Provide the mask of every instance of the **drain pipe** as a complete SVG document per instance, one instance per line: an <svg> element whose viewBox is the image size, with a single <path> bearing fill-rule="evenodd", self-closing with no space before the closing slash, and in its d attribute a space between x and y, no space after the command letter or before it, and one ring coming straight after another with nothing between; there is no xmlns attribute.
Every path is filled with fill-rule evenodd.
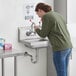
<svg viewBox="0 0 76 76"><path fill-rule="evenodd" d="M24 53L24 56L28 56L31 57L31 62L35 64L36 63L38 62L39 56L39 49L37 48L35 49L36 53L35 58L36 60L34 62L33 56L27 52Z"/></svg>

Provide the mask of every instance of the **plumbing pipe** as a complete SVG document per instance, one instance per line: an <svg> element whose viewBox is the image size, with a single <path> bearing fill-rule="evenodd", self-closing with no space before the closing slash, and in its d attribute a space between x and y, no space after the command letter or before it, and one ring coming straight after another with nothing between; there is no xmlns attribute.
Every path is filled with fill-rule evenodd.
<svg viewBox="0 0 76 76"><path fill-rule="evenodd" d="M36 58L35 62L32 55L28 54L28 52L26 52L25 51L24 56L28 56L31 57L31 62L35 64L36 63L38 62L39 55L38 57L39 53L39 51L37 47L35 50L36 52L35 60Z"/></svg>

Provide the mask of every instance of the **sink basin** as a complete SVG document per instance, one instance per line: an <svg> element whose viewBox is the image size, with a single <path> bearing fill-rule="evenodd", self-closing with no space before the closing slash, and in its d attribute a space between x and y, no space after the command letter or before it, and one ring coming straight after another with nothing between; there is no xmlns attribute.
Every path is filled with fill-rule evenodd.
<svg viewBox="0 0 76 76"><path fill-rule="evenodd" d="M32 48L43 48L48 46L48 40L47 39L37 38L34 38L30 39L25 39L20 41L26 46Z"/></svg>
<svg viewBox="0 0 76 76"><path fill-rule="evenodd" d="M30 35L26 35L26 32L29 30L30 26L25 26L27 27L19 27L18 30L18 41L25 45L26 46L32 48L43 48L48 46L48 39L39 37L37 33L34 33Z"/></svg>

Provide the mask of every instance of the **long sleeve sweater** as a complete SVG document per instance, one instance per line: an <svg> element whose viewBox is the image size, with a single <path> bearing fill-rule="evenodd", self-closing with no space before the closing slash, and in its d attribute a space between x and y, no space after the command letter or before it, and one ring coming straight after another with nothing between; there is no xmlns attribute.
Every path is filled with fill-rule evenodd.
<svg viewBox="0 0 76 76"><path fill-rule="evenodd" d="M69 32L68 32L66 23L62 16L60 14L53 11L51 11L47 13L42 17L42 29L36 29L37 34L41 37L43 38L48 37L49 40L52 46L53 51L59 51L64 50L68 48L72 48L72 45Z"/></svg>

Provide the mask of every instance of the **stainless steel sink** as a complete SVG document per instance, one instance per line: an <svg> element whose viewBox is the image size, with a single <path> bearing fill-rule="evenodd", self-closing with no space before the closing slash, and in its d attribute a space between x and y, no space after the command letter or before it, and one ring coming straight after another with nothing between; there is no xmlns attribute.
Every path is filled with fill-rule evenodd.
<svg viewBox="0 0 76 76"><path fill-rule="evenodd" d="M26 35L26 34L28 31L30 27L19 27L18 30L18 41L25 45L26 46L32 48L43 48L48 46L48 39L44 39L38 36L39 35L35 33L34 35L34 33L29 35Z"/></svg>
<svg viewBox="0 0 76 76"><path fill-rule="evenodd" d="M43 48L48 46L48 40L47 39L37 38L34 38L30 39L25 39L20 41L26 46L32 48Z"/></svg>

